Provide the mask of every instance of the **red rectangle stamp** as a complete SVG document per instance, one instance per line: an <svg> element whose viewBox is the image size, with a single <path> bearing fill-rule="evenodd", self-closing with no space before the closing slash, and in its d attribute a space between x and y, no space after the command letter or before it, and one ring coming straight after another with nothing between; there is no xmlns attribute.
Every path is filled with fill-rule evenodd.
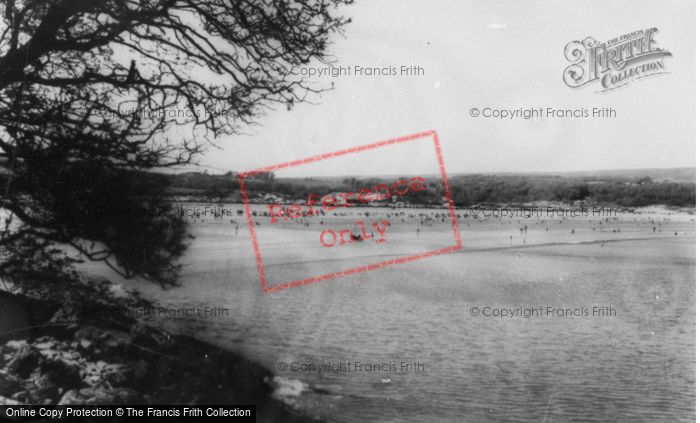
<svg viewBox="0 0 700 423"><path fill-rule="evenodd" d="M361 273L457 251L462 248L462 240L437 132L427 131L242 172L239 176L241 198L244 204L254 254L262 288L267 293ZM409 169L400 169L401 175L378 175L364 178L300 178L284 180L272 185L270 175L301 167L311 167L323 161L343 161L357 169L365 169L371 162L371 154L381 154L380 158ZM405 148L403 160L397 160L400 148ZM404 155L411 151L421 151L414 156Z"/></svg>

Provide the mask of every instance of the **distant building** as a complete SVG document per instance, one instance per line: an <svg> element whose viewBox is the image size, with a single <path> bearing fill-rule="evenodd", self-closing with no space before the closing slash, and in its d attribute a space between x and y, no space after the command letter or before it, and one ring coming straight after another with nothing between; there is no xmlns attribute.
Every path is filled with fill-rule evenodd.
<svg viewBox="0 0 700 423"><path fill-rule="evenodd" d="M285 200L281 197L277 195L273 194L265 194L261 196L261 201L264 203L269 203L282 204Z"/></svg>

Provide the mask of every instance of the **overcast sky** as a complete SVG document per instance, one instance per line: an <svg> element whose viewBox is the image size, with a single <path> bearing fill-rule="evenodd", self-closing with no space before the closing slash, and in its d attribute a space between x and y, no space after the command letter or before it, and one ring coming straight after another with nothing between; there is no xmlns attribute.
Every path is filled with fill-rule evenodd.
<svg viewBox="0 0 700 423"><path fill-rule="evenodd" d="M339 66L386 66L417 65L424 68L424 76L347 76L312 80L318 83L334 83L335 89L314 100L319 104L298 106L289 111L281 106L260 120L261 126L250 128L251 135L225 137L217 141L222 150L208 152L200 161L211 172L250 169L430 129L439 132L448 173L562 171L695 166L695 104L694 1L602 0L580 2L552 0L469 1L359 0L345 11L354 20L331 48ZM643 79L616 91L598 94L595 86L573 89L563 84L562 73L568 64L562 52L566 43L591 36L602 42L636 30L657 27L656 45L673 53L665 59L667 74ZM374 160L341 160L322 166L292 170L287 175L391 173L414 166L434 166L433 159L409 149L377 153ZM566 109L613 107L618 117L610 119L570 119L502 120L469 117L470 108L550 107Z"/></svg>

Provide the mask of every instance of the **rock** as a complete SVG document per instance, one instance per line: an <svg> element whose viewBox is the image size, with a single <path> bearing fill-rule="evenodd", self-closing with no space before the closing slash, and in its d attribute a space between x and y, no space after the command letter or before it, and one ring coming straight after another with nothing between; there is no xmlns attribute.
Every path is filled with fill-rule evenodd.
<svg viewBox="0 0 700 423"><path fill-rule="evenodd" d="M126 388L106 389L98 388L84 388L79 390L75 389L66 392L57 405L91 405L98 404L102 405L117 404L132 404L144 402L141 396L136 390Z"/></svg>
<svg viewBox="0 0 700 423"><path fill-rule="evenodd" d="M79 405L83 403L84 399L79 393L78 389L73 389L66 392L59 401L57 405Z"/></svg>
<svg viewBox="0 0 700 423"><path fill-rule="evenodd" d="M51 349L55 347L55 342L47 341L49 342L34 343L32 346L37 349L42 350Z"/></svg>
<svg viewBox="0 0 700 423"><path fill-rule="evenodd" d="M64 305L56 311L49 321L51 323L67 324L70 326L79 324L80 318L79 319L80 312L79 307L72 305Z"/></svg>
<svg viewBox="0 0 700 423"><path fill-rule="evenodd" d="M101 369L97 363L89 362L81 369L80 373L82 380L86 385L92 386L100 384L102 381L101 373Z"/></svg>
<svg viewBox="0 0 700 423"><path fill-rule="evenodd" d="M59 387L58 390L61 391L81 386L80 367L77 365L61 360L60 360L42 362L41 370L53 383Z"/></svg>
<svg viewBox="0 0 700 423"><path fill-rule="evenodd" d="M139 323L136 324L131 327L131 337L134 343L142 346L160 348L167 348L174 345L174 341L169 333L163 330Z"/></svg>
<svg viewBox="0 0 700 423"><path fill-rule="evenodd" d="M85 358L77 351L66 348L64 349L53 349L39 350L39 352L44 359L44 361L49 361L54 362L59 361L64 363L65 365L77 367L85 362Z"/></svg>
<svg viewBox="0 0 700 423"><path fill-rule="evenodd" d="M12 395L11 396L12 399L20 402L25 403L27 402L27 396L25 391L23 390L18 392L17 392Z"/></svg>
<svg viewBox="0 0 700 423"><path fill-rule="evenodd" d="M5 345L5 347L9 350L13 350L15 351L27 345L27 341L25 340L9 340Z"/></svg>
<svg viewBox="0 0 700 423"><path fill-rule="evenodd" d="M128 376L131 372L131 369L127 366L122 364L112 364L105 366L103 372L103 379L111 386L121 386L125 384L130 380Z"/></svg>
<svg viewBox="0 0 700 423"><path fill-rule="evenodd" d="M9 373L17 376L23 379L27 378L31 374L34 369L40 362L40 357L38 353L25 343L14 353L14 357L9 361L6 368Z"/></svg>
<svg viewBox="0 0 700 423"><path fill-rule="evenodd" d="M22 405L22 403L18 401L2 396L0 396L0 405L5 406L9 406Z"/></svg>
<svg viewBox="0 0 700 423"><path fill-rule="evenodd" d="M0 396L9 396L23 389L23 387L19 380L11 376L6 374L0 373Z"/></svg>
<svg viewBox="0 0 700 423"><path fill-rule="evenodd" d="M109 330L103 334L100 347L103 352L108 355L123 354L128 352L131 347L132 340L130 335L126 334L125 332Z"/></svg>
<svg viewBox="0 0 700 423"><path fill-rule="evenodd" d="M103 361L96 362L88 362L82 370L81 368L81 374L83 382L90 386L101 386L106 383L109 386L119 386L123 385L131 379L129 377L132 372L131 368L127 365L119 363L107 363Z"/></svg>
<svg viewBox="0 0 700 423"><path fill-rule="evenodd" d="M128 353L131 347L131 337L126 332L115 330L101 329L91 326L86 326L76 331L74 338L82 350L87 352L93 356L109 356L110 358L116 355Z"/></svg>
<svg viewBox="0 0 700 423"><path fill-rule="evenodd" d="M31 375L30 380L38 390L48 390L56 387L56 383L53 381L49 375L40 371L36 371Z"/></svg>
<svg viewBox="0 0 700 423"><path fill-rule="evenodd" d="M26 386L26 391L30 402L36 404L43 404L47 399L52 402L54 398L58 395L57 390L57 385L53 382L49 376L39 371L35 371L32 375Z"/></svg>
<svg viewBox="0 0 700 423"><path fill-rule="evenodd" d="M93 326L83 326L75 332L74 339L79 342L83 340L91 341L94 342L100 340L101 336L102 336L103 330Z"/></svg>

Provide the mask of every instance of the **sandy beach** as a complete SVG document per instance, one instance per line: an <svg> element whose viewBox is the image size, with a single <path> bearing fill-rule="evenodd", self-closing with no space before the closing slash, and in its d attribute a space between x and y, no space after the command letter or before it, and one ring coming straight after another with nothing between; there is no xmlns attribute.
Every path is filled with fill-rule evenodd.
<svg viewBox="0 0 700 423"><path fill-rule="evenodd" d="M373 418L382 421L449 421L467 413L484 421L526 421L546 415L557 421L586 420L581 406L594 407L598 419L615 418L619 421L650 421L692 415L694 392L686 391L693 378L694 325L695 214L664 209L630 211L605 218L491 218L469 215L469 210L458 210L462 251L269 294L263 294L246 221L235 212L241 205L222 205L233 209L233 217L200 217L191 225L195 237L183 262L182 287L164 291L155 286L123 282L172 310L188 307L224 307L227 313L208 317L149 316L148 321L176 333L187 334L240 353L272 369L276 397L308 415L331 421L355 422ZM390 257L454 243L447 210L375 209L354 211L355 215L327 216L317 221L269 225L262 215L253 220L268 278L286 280L364 264L378 255ZM323 247L317 239L322 228L342 228L361 218L391 220L385 242L361 241L331 248ZM470 307L519 309L541 307L571 310L601 306L615 309L615 315L602 318L498 318L469 315ZM355 363L421 362L423 372L365 371L282 371L279 363ZM613 409L605 397L618 398ZM639 381L639 367L646 369Z"/></svg>

